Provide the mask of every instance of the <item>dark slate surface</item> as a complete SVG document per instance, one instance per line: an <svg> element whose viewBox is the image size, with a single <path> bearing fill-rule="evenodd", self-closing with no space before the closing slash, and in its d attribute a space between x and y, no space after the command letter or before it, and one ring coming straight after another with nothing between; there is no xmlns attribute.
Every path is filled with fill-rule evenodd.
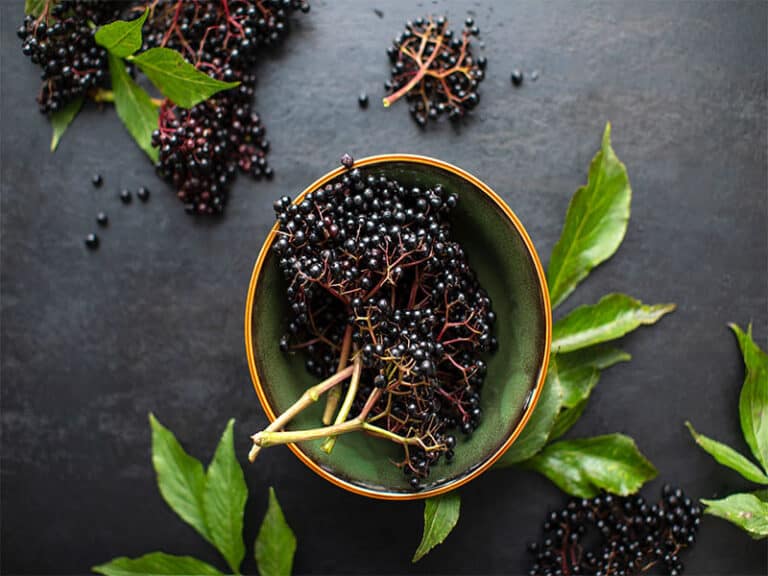
<svg viewBox="0 0 768 576"><path fill-rule="evenodd" d="M667 478L699 497L721 496L748 486L696 449L681 424L689 417L704 431L743 450L736 412L743 367L727 321L750 322L763 346L768 338L766 199L766 56L768 11L764 2L601 2L389 2L315 2L283 52L261 63L257 105L271 132L275 181L260 184L239 178L225 220L214 222L189 219L110 110L86 109L53 156L48 151L50 128L35 108L39 72L21 55L14 31L21 18L21 2L2 2L2 437L2 573L75 574L117 555L139 555L157 548L217 561L213 550L169 511L156 491L149 455L149 410L175 431L192 453L208 459L229 416L237 418L238 453L245 458L248 434L265 423L247 374L242 334L244 299L253 261L271 222L271 199L282 193L292 194L335 165L341 153L413 152L435 156L467 168L498 190L522 219L543 256L557 239L569 197L583 181L607 119L613 122L615 148L628 167L635 195L628 235L616 258L594 273L565 307L592 302L608 291L624 291L650 302L675 301L679 309L658 327L637 332L623 344L635 359L606 373L574 437L619 431L631 434ZM525 547L547 509L564 501L557 489L531 472L491 472L464 489L462 521L446 543L415 567L408 562L421 534L422 503L390 504L349 495L313 475L285 449L276 449L248 468L247 542L252 542L266 505L267 487L274 484L299 541L295 569L301 573L519 573L527 570ZM457 132L445 124L421 133L400 103L387 111L376 105L388 67L384 49L406 19L433 10L459 20L474 12L490 63L477 115ZM696 550L685 557L691 574L765 574L767 549L724 522L707 517ZM102 209L112 218L97 253L87 253L81 241ZM152 188L152 201L125 207L116 198L120 186ZM508 77L513 66L540 71L540 79L513 90ZM362 88L371 93L372 107L360 112L355 99ZM102 172L106 185L94 190L89 175ZM243 568L256 570L250 552Z"/></svg>

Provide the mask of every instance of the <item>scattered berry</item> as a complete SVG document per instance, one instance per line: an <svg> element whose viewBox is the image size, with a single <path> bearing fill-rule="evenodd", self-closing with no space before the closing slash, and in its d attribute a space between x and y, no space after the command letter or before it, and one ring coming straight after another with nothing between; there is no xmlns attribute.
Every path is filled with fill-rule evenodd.
<svg viewBox="0 0 768 576"><path fill-rule="evenodd" d="M137 196L142 202L146 202L149 200L150 194L149 190L145 187L143 186L138 188L137 192Z"/></svg>
<svg viewBox="0 0 768 576"><path fill-rule="evenodd" d="M94 187L101 187L102 183L103 183L103 179L101 175L97 173L92 176L92 183Z"/></svg>
<svg viewBox="0 0 768 576"><path fill-rule="evenodd" d="M354 161L353 157L349 154L345 153L341 158L340 162L345 168L350 169L354 165Z"/></svg>
<svg viewBox="0 0 768 576"><path fill-rule="evenodd" d="M523 73L520 69L514 69L512 72L510 77L511 81L514 86L520 86L524 80Z"/></svg>
<svg viewBox="0 0 768 576"><path fill-rule="evenodd" d="M125 204L130 204L132 200L132 196L131 192L127 189L122 189L119 194L120 200Z"/></svg>
<svg viewBox="0 0 768 576"><path fill-rule="evenodd" d="M97 249L99 245L99 239L97 235L93 233L87 235L84 242L85 242L86 247L92 250Z"/></svg>
<svg viewBox="0 0 768 576"><path fill-rule="evenodd" d="M367 93L363 92L361 92L358 97L358 102L360 107L364 109L368 107L369 99Z"/></svg>
<svg viewBox="0 0 768 576"><path fill-rule="evenodd" d="M102 227L106 227L108 224L108 217L106 213L104 212L99 212L97 215L96 220L98 224Z"/></svg>
<svg viewBox="0 0 768 576"><path fill-rule="evenodd" d="M392 63L391 78L384 86L390 94L383 101L387 107L403 96L409 102L410 115L418 125L424 127L429 120L435 120L445 114L453 121L459 120L479 103L478 85L484 78L485 59L475 59L472 53L471 37L480 34L472 19L468 19L460 36L453 33L444 17L436 18L421 18L407 23L405 31L396 38L387 52Z"/></svg>

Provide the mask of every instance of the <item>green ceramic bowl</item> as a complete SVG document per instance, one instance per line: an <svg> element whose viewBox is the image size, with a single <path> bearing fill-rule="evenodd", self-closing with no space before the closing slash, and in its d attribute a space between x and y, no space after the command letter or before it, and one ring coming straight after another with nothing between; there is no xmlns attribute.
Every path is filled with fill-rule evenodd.
<svg viewBox="0 0 768 576"><path fill-rule="evenodd" d="M513 212L490 188L468 173L447 163L426 157L405 155L382 155L358 161L354 165L369 174L392 176L404 184L424 187L441 183L445 189L458 193L459 202L451 217L454 236L464 247L481 283L490 294L497 317L496 332L499 344L498 351L487 358L488 369L481 402L484 417L478 429L467 440L461 434L453 462L434 465L424 489L414 492L401 472L390 461L401 456L402 448L388 441L358 433L349 434L339 437L331 456L320 450L321 440L288 445L302 461L324 478L352 492L376 498L408 500L437 495L459 487L487 470L514 442L530 417L544 384L551 340L551 311L544 273L530 238ZM255 264L248 292L245 316L245 334L247 357L254 386L266 414L272 420L300 397L316 380L305 370L303 357L281 354L278 344L289 317L284 282L271 246L277 234L274 227L265 242ZM321 424L322 401L304 411L287 429L315 428ZM327 174L309 186L295 201L340 175L343 167Z"/></svg>

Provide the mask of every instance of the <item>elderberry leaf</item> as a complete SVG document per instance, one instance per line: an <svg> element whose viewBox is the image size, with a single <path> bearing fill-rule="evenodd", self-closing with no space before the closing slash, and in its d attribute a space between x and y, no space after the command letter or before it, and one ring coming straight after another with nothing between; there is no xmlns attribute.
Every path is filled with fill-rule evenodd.
<svg viewBox="0 0 768 576"><path fill-rule="evenodd" d="M686 425L697 444L710 455L719 463L737 472L746 479L761 484L768 485L768 476L761 471L760 468L738 452L730 447L696 432L691 423L686 420Z"/></svg>
<svg viewBox="0 0 768 576"><path fill-rule="evenodd" d="M573 352L557 354L557 362L560 369L566 373L573 369L585 366L593 367L599 370L603 370L612 366L618 363L631 360L631 355L619 349L604 345L597 345L581 349Z"/></svg>
<svg viewBox="0 0 768 576"><path fill-rule="evenodd" d="M545 446L562 404L563 393L559 375L559 368L556 360L553 356L550 361L546 379L543 390L529 421L517 439L496 464L500 468L509 466L523 461L534 456Z"/></svg>
<svg viewBox="0 0 768 576"><path fill-rule="evenodd" d="M39 17L43 12L48 1L49 0L25 0L25 14L30 15L35 17ZM50 0L49 9L57 3L57 0Z"/></svg>
<svg viewBox="0 0 768 576"><path fill-rule="evenodd" d="M108 53L110 75L112 80L112 89L114 94L115 106L118 115L127 129L141 149L156 163L158 159L158 150L152 146L152 132L157 129L159 113L146 92L134 82L126 71L124 61Z"/></svg>
<svg viewBox="0 0 768 576"><path fill-rule="evenodd" d="M702 499L701 502L706 505L704 512L727 520L743 529L754 539L760 539L768 537L768 503L765 499L764 490L752 493L741 493L733 494L723 499L715 500Z"/></svg>
<svg viewBox="0 0 768 576"><path fill-rule="evenodd" d="M270 486L268 508L261 526L255 543L254 552L260 576L283 576L291 574L294 555L296 548L296 540L295 535L286 521L276 496L274 489Z"/></svg>
<svg viewBox="0 0 768 576"><path fill-rule="evenodd" d="M604 132L601 149L594 158L590 166L587 184L576 191L569 205L561 235L552 252L547 271L547 279L553 308L561 304L592 269L612 256L620 245L624 237L630 215L631 189L625 166L617 158L611 146L610 138L611 126L607 124Z"/></svg>
<svg viewBox="0 0 768 576"><path fill-rule="evenodd" d="M186 453L171 431L164 427L151 413L150 422L152 430L152 462L157 475L158 486L164 500L179 516L207 540L211 540L205 520L203 501L205 486L205 476L201 462Z"/></svg>
<svg viewBox="0 0 768 576"><path fill-rule="evenodd" d="M555 323L553 330L552 350L557 353L569 352L619 338L643 325L653 324L666 314L676 309L674 304L643 305L640 301L623 294L609 294L595 304L578 307L566 316Z"/></svg>
<svg viewBox="0 0 768 576"><path fill-rule="evenodd" d="M203 508L210 539L225 559L233 572L237 574L245 554L245 548L243 540L243 516L248 493L243 472L235 454L233 434L234 419L230 419L206 473L203 497Z"/></svg>
<svg viewBox="0 0 768 576"><path fill-rule="evenodd" d="M455 491L425 500L424 521L424 529L422 539L412 559L413 563L417 562L427 554L432 549L443 542L454 528L459 518L461 501L458 493Z"/></svg>
<svg viewBox="0 0 768 576"><path fill-rule="evenodd" d="M97 31L94 38L96 43L107 49L110 53L117 57L124 58L133 54L142 47L142 28L150 10L146 9L140 17L131 21L118 20L101 27Z"/></svg>
<svg viewBox="0 0 768 576"><path fill-rule="evenodd" d="M611 434L589 438L561 441L549 445L537 455L526 462L526 466L546 476L562 490L574 496L586 498L594 497L602 490L624 496L637 492L644 483L654 478L657 474L657 470L641 453L632 439L622 434Z"/></svg>
<svg viewBox="0 0 768 576"><path fill-rule="evenodd" d="M50 148L51 152L55 151L63 135L80 110L85 98L81 96L72 100L61 109L52 114L50 118L53 130L52 138Z"/></svg>
<svg viewBox="0 0 768 576"><path fill-rule="evenodd" d="M94 572L108 576L122 576L145 575L149 574L173 576L186 575L208 575L212 576L222 574L219 570L202 561L190 556L177 556L159 552L153 552L137 558L118 557L105 564L92 567Z"/></svg>
<svg viewBox="0 0 768 576"><path fill-rule="evenodd" d="M186 61L179 52L166 48L153 48L131 58L131 61L137 64L154 85L168 98L177 105L186 108L190 108L219 92L239 86L240 82L225 82L217 80L200 71Z"/></svg>
<svg viewBox="0 0 768 576"><path fill-rule="evenodd" d="M768 355L753 341L751 324L745 334L736 324L730 324L731 328L737 337L745 366L745 380L740 394L739 403L740 422L744 437L754 456L762 465L764 470L768 473Z"/></svg>
<svg viewBox="0 0 768 576"><path fill-rule="evenodd" d="M586 398L569 408L565 408L557 415L548 440L551 441L560 437L564 434L576 423L583 413L588 403L588 398Z"/></svg>

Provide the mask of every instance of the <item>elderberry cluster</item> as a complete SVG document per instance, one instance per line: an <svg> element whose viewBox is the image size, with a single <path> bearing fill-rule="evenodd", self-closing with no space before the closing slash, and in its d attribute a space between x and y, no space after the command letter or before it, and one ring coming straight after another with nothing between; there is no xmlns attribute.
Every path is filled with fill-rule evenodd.
<svg viewBox="0 0 768 576"><path fill-rule="evenodd" d="M22 52L42 68L42 86L37 98L41 113L55 113L72 100L84 95L92 88L103 86L108 75L107 56L106 51L94 42L95 29L90 24L100 25L114 20L125 6L125 2L63 0L50 6L38 17L27 15L17 33L22 42Z"/></svg>
<svg viewBox="0 0 768 576"><path fill-rule="evenodd" d="M421 19L406 23L405 31L395 38L387 52L391 63L391 79L384 84L389 96L384 100L387 105L404 96L409 104L410 115L418 125L424 127L429 120L436 120L445 113L452 122L461 119L479 103L480 96L477 90L479 83L484 79L487 62L484 57L474 58L471 47L471 37L479 35L479 30L471 18L467 19L462 33L458 35L448 28L448 22L444 17Z"/></svg>
<svg viewBox="0 0 768 576"><path fill-rule="evenodd" d="M487 367L481 356L498 346L491 330L495 320L490 299L478 282L461 245L452 239L448 215L458 202L457 195L438 185L428 189L406 185L384 175L353 169L294 204L285 196L275 203L280 235L272 247L279 257L279 265L288 284L287 294L291 309L287 333L280 341L282 351L303 351L308 371L321 379L336 373L345 337L351 340L352 356L361 356L363 371L352 412L359 411L377 388L381 393L368 418L401 437L420 439L406 447L404 460L398 464L416 488L429 475L429 468L443 456L450 461L456 447L455 428L469 435L481 423L480 393Z"/></svg>
<svg viewBox="0 0 768 576"><path fill-rule="evenodd" d="M700 523L701 509L679 489L665 485L662 490L662 498L656 503L649 503L641 496L620 497L606 494L590 499L573 500L562 510L550 513L543 525L544 542L530 544L529 549L536 559L530 571L531 575L557 576L575 574L628 576L645 572L658 564L671 576L682 574L683 566L679 556L682 550L694 544Z"/></svg>
<svg viewBox="0 0 768 576"><path fill-rule="evenodd" d="M262 49L279 43L287 34L290 14L296 10L309 11L308 2L300 0L210 0L191 3L180 0L168 0L157 5L144 38L144 49L160 46L176 49L194 66L216 79L228 82L240 81L240 87L222 92L189 110L179 108L167 101L161 109L159 128L153 135L153 145L160 149L158 171L177 189L177 195L189 213L216 214L223 211L231 183L238 170L257 178L273 176L265 158L270 146L261 120L251 107L257 77L250 71Z"/></svg>

